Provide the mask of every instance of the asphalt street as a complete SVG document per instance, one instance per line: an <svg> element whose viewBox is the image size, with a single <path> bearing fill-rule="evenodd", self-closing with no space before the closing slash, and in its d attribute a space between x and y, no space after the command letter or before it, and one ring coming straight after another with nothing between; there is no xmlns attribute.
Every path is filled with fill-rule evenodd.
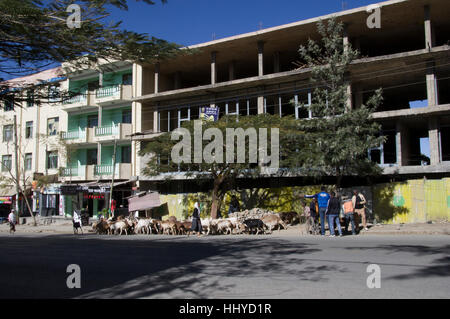
<svg viewBox="0 0 450 319"><path fill-rule="evenodd" d="M1 248L0 269L0 298L315 298L450 298L450 236L346 236L341 238L315 237L280 237L268 235L256 236L237 236L177 237L158 235L108 236L90 235L48 235L44 234L0 235ZM79 265L81 288L67 288L67 278L72 274L67 272L67 267L72 264ZM369 288L366 281L373 273L368 271L368 265L378 264L380 272L380 288Z"/></svg>

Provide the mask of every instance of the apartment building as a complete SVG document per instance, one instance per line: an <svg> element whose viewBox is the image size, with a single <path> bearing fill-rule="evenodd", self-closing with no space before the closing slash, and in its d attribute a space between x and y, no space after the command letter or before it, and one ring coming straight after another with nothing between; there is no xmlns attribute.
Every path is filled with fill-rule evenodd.
<svg viewBox="0 0 450 319"><path fill-rule="evenodd" d="M376 89L383 88L384 101L373 117L382 124L382 133L388 140L380 147L370 150L368 156L384 168L383 176L377 182L435 179L442 184L442 199L450 197L450 115L450 2L446 0L391 0L368 7L363 7L191 46L195 53L152 64L117 62L102 71L88 70L64 75L64 79L59 81L60 88L76 94L72 98L66 99L57 106L23 107L17 111L24 137L32 120L35 132L47 133L49 125L57 128L61 140L71 151L54 166L55 151L34 141L27 152L34 154L30 171L45 174L59 174L55 190L61 185L73 184L78 186L79 200L93 217L107 207L109 187L114 184L113 198L126 208L126 198L137 191L157 190L168 193L180 194L208 190L201 188L181 172L170 183L164 182L165 176L149 177L141 174L148 158L138 156L138 152L146 142L158 134L171 131L181 126L182 122L200 118L200 107L217 107L220 115L231 114L242 116L266 113L307 118L312 116L307 107L311 102L310 70L297 65L299 46L311 39L319 40L317 22L334 16L345 25L344 44L349 43L361 52L361 57L351 65L349 72L349 107L356 108L361 106ZM298 178L244 181L246 186L281 187L287 185L302 185L308 181ZM70 213L75 202L59 190L59 213ZM8 163L10 152L2 144L0 153ZM14 114L5 107L2 114Z"/></svg>

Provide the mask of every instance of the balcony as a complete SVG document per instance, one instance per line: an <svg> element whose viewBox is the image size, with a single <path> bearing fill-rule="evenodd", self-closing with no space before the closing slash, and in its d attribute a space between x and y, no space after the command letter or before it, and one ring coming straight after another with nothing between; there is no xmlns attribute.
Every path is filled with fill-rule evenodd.
<svg viewBox="0 0 450 319"><path fill-rule="evenodd" d="M127 85L120 84L116 85L113 85L100 88L95 91L95 103L99 105L112 104L119 102L131 101L132 96L132 85Z"/></svg>
<svg viewBox="0 0 450 319"><path fill-rule="evenodd" d="M117 179L130 179L132 175L131 163L117 163L115 166L114 174L114 178ZM102 179L111 179L113 175L113 165L95 165L94 174L94 176L99 177Z"/></svg>
<svg viewBox="0 0 450 319"><path fill-rule="evenodd" d="M63 168L61 169L60 176L64 178L64 180L78 181L93 180L95 179L94 171L96 165L80 165L82 166L78 166Z"/></svg>
<svg viewBox="0 0 450 319"><path fill-rule="evenodd" d="M83 91L85 92L80 92L80 94L72 97L63 101L62 106L63 110L68 111L72 111L80 109L84 107L93 106L95 106L93 96L92 98L93 93L89 91Z"/></svg>
<svg viewBox="0 0 450 319"><path fill-rule="evenodd" d="M132 132L132 124L126 123L118 123L120 124L115 124L107 126L97 127L95 129L95 136L96 142L106 141L108 140L117 139L121 140L128 139Z"/></svg>
<svg viewBox="0 0 450 319"><path fill-rule="evenodd" d="M68 143L87 143L88 139L87 140L88 135L86 129L83 130L81 129L77 130L76 130L65 132L61 132L61 138L67 142Z"/></svg>

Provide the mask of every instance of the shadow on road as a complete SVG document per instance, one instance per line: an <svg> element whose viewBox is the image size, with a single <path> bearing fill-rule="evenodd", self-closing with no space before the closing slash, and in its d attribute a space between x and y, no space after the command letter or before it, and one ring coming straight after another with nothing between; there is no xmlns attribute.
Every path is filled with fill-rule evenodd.
<svg viewBox="0 0 450 319"><path fill-rule="evenodd" d="M251 274L261 276L260 281L288 272L292 275L305 280L327 280L326 274L336 271L338 267L298 267L302 262L302 255L319 251L314 244L296 244L280 239L251 238L227 239L216 238L212 241L207 238L181 238L133 236L126 237L51 235L51 236L2 238L4 258L0 261L0 267L9 273L9 277L0 277L0 298L67 298L81 296L95 298L113 298L126 297L131 298L150 297L156 294L167 294L188 295L195 298L207 298L212 291L226 290ZM81 289L68 289L66 285L68 274L65 270L69 264L78 264L81 269ZM234 278L225 284L220 278Z"/></svg>

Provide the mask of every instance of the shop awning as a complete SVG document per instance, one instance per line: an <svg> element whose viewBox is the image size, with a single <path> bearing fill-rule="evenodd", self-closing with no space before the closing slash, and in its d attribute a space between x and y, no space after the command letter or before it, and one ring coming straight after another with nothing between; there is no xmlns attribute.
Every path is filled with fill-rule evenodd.
<svg viewBox="0 0 450 319"><path fill-rule="evenodd" d="M151 209L152 208L161 206L161 203L159 197L159 193L155 192L153 192L146 195L139 197L136 196L128 199L129 206L128 208L129 212L136 211Z"/></svg>
<svg viewBox="0 0 450 319"><path fill-rule="evenodd" d="M9 187L4 187L0 188L0 196L5 197L10 197L16 195L16 188L13 186Z"/></svg>

